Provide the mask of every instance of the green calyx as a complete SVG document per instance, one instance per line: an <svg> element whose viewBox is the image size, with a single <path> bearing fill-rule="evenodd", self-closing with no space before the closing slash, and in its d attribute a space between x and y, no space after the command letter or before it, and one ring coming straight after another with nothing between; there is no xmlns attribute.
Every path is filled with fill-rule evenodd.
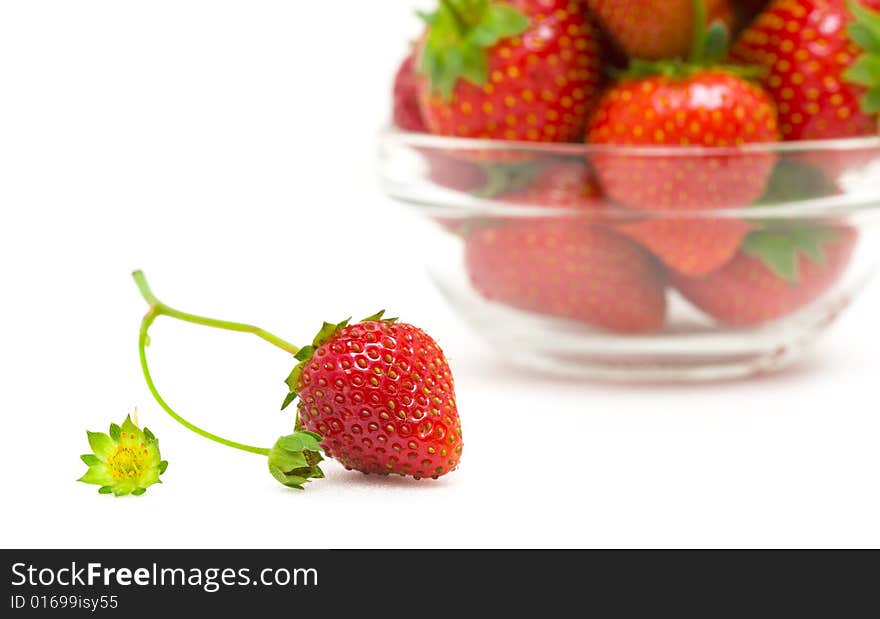
<svg viewBox="0 0 880 619"><path fill-rule="evenodd" d="M294 355L298 363L293 369L285 380L289 390L280 410L285 410L298 396L301 376L307 364L311 360L318 349L329 342L341 331L350 325L353 319L349 318L339 323L331 323L325 322L313 340L311 345L304 346ZM384 322L391 323L396 322L399 318L384 318L385 309L358 322Z"/></svg>
<svg viewBox="0 0 880 619"><path fill-rule="evenodd" d="M807 227L788 230L760 230L748 235L742 246L743 252L762 261L773 273L793 284L800 282L799 259L802 255L817 264L825 264L827 259L825 246L834 243L838 238L838 233L832 229L814 228Z"/></svg>
<svg viewBox="0 0 880 619"><path fill-rule="evenodd" d="M502 40L522 34L530 24L529 18L508 4L486 0L440 0L437 10L429 14L419 14L428 26L428 32L419 62L419 72L428 77L432 92L441 96L447 101L451 99L459 79L464 79L478 86L484 86L488 79L488 63L487 50Z"/></svg>
<svg viewBox="0 0 880 619"><path fill-rule="evenodd" d="M880 13L866 8L856 0L850 0L848 5L855 21L849 26L848 33L853 40L864 52L847 71L844 75L844 79L867 89L860 102L862 111L869 115L877 115L880 111Z"/></svg>
<svg viewBox="0 0 880 619"><path fill-rule="evenodd" d="M472 193L476 197L486 199L493 199L514 192L525 189L533 183L540 173L543 164L532 162L524 163L487 163L483 165L487 180L483 187Z"/></svg>
<svg viewBox="0 0 880 619"><path fill-rule="evenodd" d="M270 451L268 458L268 464L269 470L273 477L283 485L287 487L300 490L304 490L304 485L312 479L320 479L324 477L324 473L318 465L323 459L320 446L321 437L313 432L298 431L290 435L284 436L278 439Z"/></svg>
<svg viewBox="0 0 880 619"><path fill-rule="evenodd" d="M838 187L828 179L822 170L812 165L795 160L781 160L776 166L768 183L764 194L755 204L761 206L782 205L832 196L839 192Z"/></svg>
<svg viewBox="0 0 880 619"><path fill-rule="evenodd" d="M164 473L168 465L167 461L162 460L157 439L148 428L140 429L129 415L121 425L110 424L109 433L87 432L88 441L93 453L81 455L81 460L89 467L87 471L78 481L100 486L98 493L119 496L131 495L138 496L144 494L151 485L161 483L160 475Z"/></svg>
<svg viewBox="0 0 880 619"><path fill-rule="evenodd" d="M708 69L717 69L741 78L750 80L760 77L762 71L760 67L722 64L731 43L730 31L723 21L718 20L707 25L707 12L705 0L692 0L694 7L694 37L690 56L686 59L679 59L654 61L639 59L631 59L628 69L613 76L623 79L642 79L655 76L663 76L675 79L687 79Z"/></svg>

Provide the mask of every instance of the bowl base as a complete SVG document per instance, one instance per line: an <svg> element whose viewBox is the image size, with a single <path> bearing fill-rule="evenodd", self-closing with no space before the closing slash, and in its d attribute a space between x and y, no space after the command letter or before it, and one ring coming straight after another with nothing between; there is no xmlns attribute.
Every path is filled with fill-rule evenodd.
<svg viewBox="0 0 880 619"><path fill-rule="evenodd" d="M721 327L700 314L676 293L670 293L670 304L680 320L658 334L625 336L597 331L575 322L520 311L484 300L467 287L434 276L436 284L451 303L506 362L526 369L560 376L585 378L602 381L652 383L684 383L732 380L781 371L801 360L819 337L836 319L849 303L849 297L841 293L829 295L823 301L792 315L761 327L740 328Z"/></svg>
<svg viewBox="0 0 880 619"><path fill-rule="evenodd" d="M494 346L504 361L520 368L564 377L581 378L605 382L632 383L688 383L729 381L777 372L792 366L803 358L813 342L784 347L751 355L738 355L709 357L701 356L688 358L680 355L652 356L609 356L589 355L574 357L538 351L532 351L526 354L512 350L505 350L503 344L495 342Z"/></svg>

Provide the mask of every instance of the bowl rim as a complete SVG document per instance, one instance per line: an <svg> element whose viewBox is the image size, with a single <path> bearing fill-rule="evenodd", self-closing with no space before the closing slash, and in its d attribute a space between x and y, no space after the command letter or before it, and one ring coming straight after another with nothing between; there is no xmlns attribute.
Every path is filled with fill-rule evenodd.
<svg viewBox="0 0 880 619"><path fill-rule="evenodd" d="M586 143L561 143L516 141L448 136L407 131L386 124L380 135L381 141L421 148L441 150L524 151L554 155L585 155L606 154L666 157L675 156L705 156L783 153L805 153L853 151L876 149L880 152L880 135L819 140L764 142L755 142L723 147L713 147L690 145L655 146L651 145L602 145Z"/></svg>
<svg viewBox="0 0 880 619"><path fill-rule="evenodd" d="M617 208L592 210L568 207L555 208L539 204L508 203L497 198L469 194L434 186L430 198L413 188L419 185L400 184L386 175L381 162L385 155L397 149L429 150L448 155L464 151L515 151L539 156L586 157L599 154L625 156L664 157L784 155L860 152L875 152L880 162L880 136L872 136L826 140L753 143L731 147L681 146L662 147L650 146L618 146L564 143L520 142L453 137L405 131L387 124L380 133L380 173L386 194L414 206L429 216L476 216L510 218L584 218L599 221L675 220L726 219L766 220L822 219L846 217L868 213L880 215L880 187L866 191L864 187L834 195L788 202L746 205L719 209L702 208L682 210Z"/></svg>

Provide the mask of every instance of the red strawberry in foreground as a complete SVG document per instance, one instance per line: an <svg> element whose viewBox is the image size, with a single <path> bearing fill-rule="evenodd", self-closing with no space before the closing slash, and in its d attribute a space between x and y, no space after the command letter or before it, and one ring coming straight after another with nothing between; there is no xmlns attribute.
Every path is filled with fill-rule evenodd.
<svg viewBox="0 0 880 619"><path fill-rule="evenodd" d="M732 56L738 61L767 68L761 80L777 103L782 137L787 140L816 140L877 134L877 113L880 109L880 93L869 100L863 100L867 88L880 87L880 78L868 60L857 74L849 74L862 51L847 31L855 22L847 6L847 0L774 0L742 35L732 51ZM865 42L873 40L880 50L880 15L872 21L866 10L858 27L858 37ZM858 0L858 6L880 11L880 0Z"/></svg>
<svg viewBox="0 0 880 619"><path fill-rule="evenodd" d="M445 357L436 342L417 327L382 319L380 314L350 327L347 320L337 325L326 324L312 346L304 348L296 357L300 362L287 381L291 391L285 406L298 396L299 422L303 428L324 437L321 446L325 453L349 468L366 473L410 475L417 478L441 476L457 468L462 449L461 428L456 405L453 378Z"/></svg>
<svg viewBox="0 0 880 619"><path fill-rule="evenodd" d="M520 223L478 230L466 239L466 265L472 285L486 299L535 313L571 319L605 330L623 333L644 333L660 330L665 322L666 308L665 282L662 273L650 256L633 243L611 232L579 222L528 221Z"/></svg>
<svg viewBox="0 0 880 619"><path fill-rule="evenodd" d="M415 72L415 53L413 52L403 61L396 74L393 90L393 118L395 126L406 131L417 132L428 132L420 110L418 100L419 80Z"/></svg>
<svg viewBox="0 0 880 619"><path fill-rule="evenodd" d="M732 258L749 229L748 224L739 220L706 217L709 210L748 206L762 195L776 160L772 153L740 152L732 148L748 142L770 142L778 139L773 103L758 87L723 70L701 70L692 75L651 77L624 81L610 90L599 102L588 129L588 141L594 144L648 146L701 146L720 149L718 155L667 152L638 154L595 154L592 161L608 199L624 207L654 211L652 218L621 225L620 230L649 248L674 270L689 275L705 274L722 266ZM675 211L675 217L663 218L656 211ZM701 212L692 218L682 216L695 211Z"/></svg>
<svg viewBox="0 0 880 619"><path fill-rule="evenodd" d="M723 269L704 278L692 278L674 277L674 284L685 297L708 314L725 323L746 326L757 325L783 317L814 302L839 281L848 264L857 240L856 230L844 227L825 229L806 228L792 231L763 231L754 233L746 240L742 250L731 263Z"/></svg>
<svg viewBox="0 0 880 619"><path fill-rule="evenodd" d="M588 0L589 7L595 14L603 27L611 36L620 48L631 57L654 60L680 58L688 56L694 36L695 17L693 0ZM721 20L730 28L733 24L733 13L728 0L707 0L705 25Z"/></svg>
<svg viewBox="0 0 880 619"><path fill-rule="evenodd" d="M208 318L178 311L163 303L154 295L141 271L132 274L150 308L142 322L139 340L140 361L146 383L158 404L174 419L197 434L228 447L268 457L269 472L284 486L300 489L311 480L323 478L321 450L347 467L367 473L394 474L436 478L457 468L462 450L462 439L451 371L441 349L423 330L383 317L383 311L355 325L326 323L310 345L300 348L256 326ZM160 315L204 326L254 335L293 355L299 362L286 380L289 390L283 409L299 397L295 432L278 439L272 448L257 447L222 438L190 423L173 410L160 395L151 376L146 354L150 327Z"/></svg>
<svg viewBox="0 0 880 619"><path fill-rule="evenodd" d="M452 136L514 140L561 142L580 140L588 111L600 80L598 35L581 0L512 0L505 2L482 0L441 0L437 11L425 18L429 26L421 48L419 70L423 77L420 99L424 120L433 133Z"/></svg>

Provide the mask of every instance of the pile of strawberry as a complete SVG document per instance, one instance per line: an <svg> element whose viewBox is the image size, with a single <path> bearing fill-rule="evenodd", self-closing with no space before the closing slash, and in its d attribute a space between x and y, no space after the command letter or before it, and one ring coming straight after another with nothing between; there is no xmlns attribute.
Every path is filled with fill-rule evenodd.
<svg viewBox="0 0 880 619"><path fill-rule="evenodd" d="M783 317L813 302L839 280L857 243L857 233L843 221L761 220L730 215L732 209L834 193L841 173L859 163L857 154L777 156L772 149L740 148L749 143L850 138L877 134L880 108L880 0L440 0L435 12L423 15L427 28L399 70L394 89L394 121L403 130L466 138L601 145L587 157L532 160L516 150L430 154L431 178L442 186L508 202L571 209L576 216L535 218L460 226L471 283L485 298L520 309L579 321L594 327L622 333L654 332L666 326L667 290L672 286L713 319L732 325L756 325Z"/></svg>

